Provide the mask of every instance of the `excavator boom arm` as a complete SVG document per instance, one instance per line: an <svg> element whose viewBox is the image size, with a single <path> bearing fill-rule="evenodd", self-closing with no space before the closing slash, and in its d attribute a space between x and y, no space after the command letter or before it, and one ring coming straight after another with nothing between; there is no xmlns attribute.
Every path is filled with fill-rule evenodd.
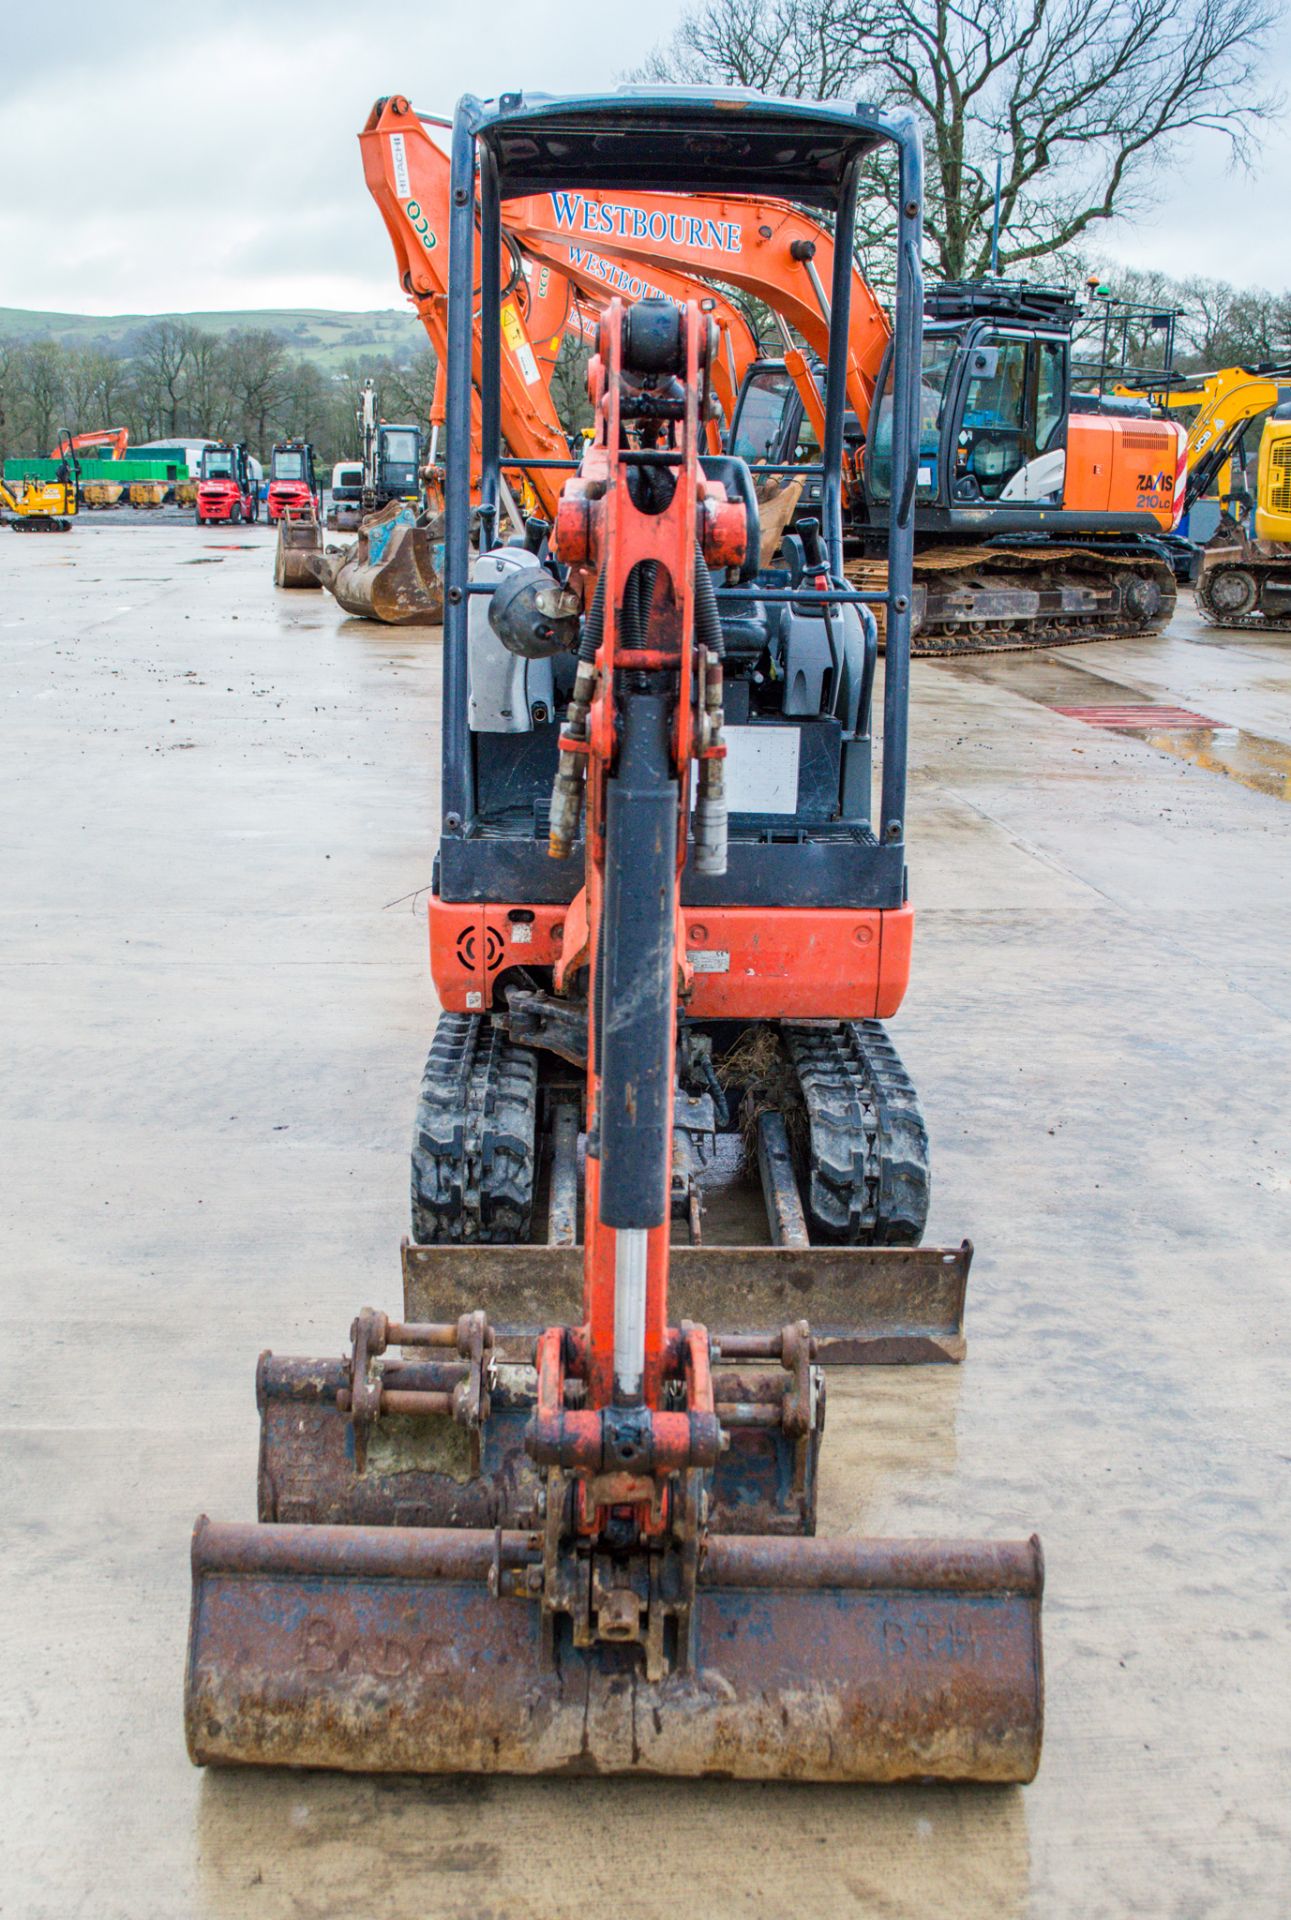
<svg viewBox="0 0 1291 1920"><path fill-rule="evenodd" d="M828 288L833 276L833 239L819 223L792 203L752 196L652 195L616 196L592 192L532 196L507 203L507 223L523 247L561 247L570 269L601 253L640 263L651 271L678 270L740 289L770 306L823 361L828 354L830 324ZM867 422L890 332L886 311L857 268L853 270L849 331L848 402L863 426Z"/></svg>

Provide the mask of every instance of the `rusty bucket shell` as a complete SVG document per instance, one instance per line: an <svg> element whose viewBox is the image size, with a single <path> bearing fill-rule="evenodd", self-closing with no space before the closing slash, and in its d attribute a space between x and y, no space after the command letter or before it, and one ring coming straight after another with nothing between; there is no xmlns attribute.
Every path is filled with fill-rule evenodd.
<svg viewBox="0 0 1291 1920"><path fill-rule="evenodd" d="M353 546L323 553L311 563L319 582L330 591L346 613L388 624L440 625L443 615L443 521L418 526L410 509L394 502L381 513L365 521Z"/></svg>
<svg viewBox="0 0 1291 1920"><path fill-rule="evenodd" d="M274 569L274 585L280 588L302 588L318 590L321 585L314 562L322 553L321 529L312 514L294 514L285 510L278 522Z"/></svg>
<svg viewBox="0 0 1291 1920"><path fill-rule="evenodd" d="M688 1669L647 1683L630 1649L557 1643L554 1659L543 1655L540 1605L530 1598L494 1598L504 1570L537 1566L537 1536L506 1530L226 1525L200 1519L194 1532L192 1605L185 1701L188 1748L195 1763L297 1766L373 1772L643 1774L845 1783L934 1780L1023 1783L1035 1776L1042 1738L1041 1598L1044 1572L1038 1543L713 1538L700 1571Z"/></svg>

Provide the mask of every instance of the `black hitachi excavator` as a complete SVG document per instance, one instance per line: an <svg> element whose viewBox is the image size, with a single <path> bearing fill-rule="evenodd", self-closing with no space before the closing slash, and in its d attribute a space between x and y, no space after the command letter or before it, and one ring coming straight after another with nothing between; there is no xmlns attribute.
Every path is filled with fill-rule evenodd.
<svg viewBox="0 0 1291 1920"><path fill-rule="evenodd" d="M1181 512L1184 435L1169 419L1116 415L1073 392L1071 339L1080 310L1071 293L1019 283L983 281L937 284L926 295L919 400L919 454L915 481L914 652L934 654L1075 642L1158 631L1167 624L1177 595L1167 539ZM845 521L849 579L870 584L882 581L893 476L893 348L889 347L870 420L849 416L845 438ZM792 472L820 461L816 437L798 389L782 361L767 359L746 373L730 431L730 448L756 467ZM812 512L820 483L811 477L804 492L805 509Z"/></svg>

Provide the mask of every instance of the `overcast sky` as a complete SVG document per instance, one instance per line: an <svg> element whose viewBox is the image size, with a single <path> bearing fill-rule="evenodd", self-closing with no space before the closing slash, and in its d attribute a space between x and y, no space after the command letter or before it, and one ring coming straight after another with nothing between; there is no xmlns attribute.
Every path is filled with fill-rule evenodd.
<svg viewBox="0 0 1291 1920"><path fill-rule="evenodd" d="M449 113L458 94L523 88L572 91L611 83L675 25L684 0L562 0L554 10L508 0L217 0L209 7L196 0L58 0L58 5L6 7L0 83L0 305L99 314L318 305L364 309L399 306L388 240L363 184L356 135L377 95L405 92L422 111ZM1287 289L1291 276L1286 210L1291 194L1290 120L1260 133L1260 163L1254 177L1228 171L1224 141L1201 135L1160 176L1160 198L1149 216L1106 230L1107 254L1130 263ZM1291 8L1271 68L1291 92Z"/></svg>

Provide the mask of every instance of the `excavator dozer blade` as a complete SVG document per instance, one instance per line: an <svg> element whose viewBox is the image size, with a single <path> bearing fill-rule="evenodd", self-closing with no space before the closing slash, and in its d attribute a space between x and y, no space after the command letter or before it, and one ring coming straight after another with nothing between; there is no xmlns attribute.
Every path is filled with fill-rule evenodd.
<svg viewBox="0 0 1291 1920"><path fill-rule="evenodd" d="M318 590L321 584L314 562L322 553L321 530L316 519L284 515L279 518L274 570L274 585L281 588L302 588Z"/></svg>
<svg viewBox="0 0 1291 1920"><path fill-rule="evenodd" d="M634 1664L634 1649L557 1640L554 1658L544 1652L541 1611L527 1582L539 1563L537 1535L497 1530L221 1525L199 1519L192 1542L193 1590L185 1700L188 1749L196 1764L263 1764L378 1772L647 1774L848 1783L933 1779L1023 1784L1036 1774L1043 1730L1040 1613L1043 1572L1038 1543L713 1538L708 1544L693 1608L687 1668L650 1683Z"/></svg>
<svg viewBox="0 0 1291 1920"><path fill-rule="evenodd" d="M406 509L398 508L390 518L380 516L365 523L354 546L340 552L320 554L311 564L320 583L333 594L342 608L351 615L396 625L439 625L443 617L443 524L414 525Z"/></svg>
<svg viewBox="0 0 1291 1920"><path fill-rule="evenodd" d="M889 1365L958 1363L965 1356L964 1305L973 1249L967 1240L958 1246L907 1247L677 1245L671 1249L670 1294L676 1314L710 1326L767 1331L803 1317L810 1321L822 1365ZM581 1314L583 1253L577 1246L405 1245L402 1250L405 1318L411 1321L450 1319L478 1307L485 1311L497 1338L500 1357L519 1358L530 1352L536 1332L551 1322L576 1324Z"/></svg>

